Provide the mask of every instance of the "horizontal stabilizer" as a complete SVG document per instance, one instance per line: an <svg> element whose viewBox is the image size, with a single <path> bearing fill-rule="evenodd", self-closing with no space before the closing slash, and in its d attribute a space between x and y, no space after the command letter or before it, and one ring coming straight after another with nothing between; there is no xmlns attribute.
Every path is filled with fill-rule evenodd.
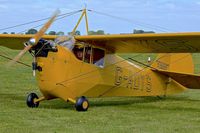
<svg viewBox="0 0 200 133"><path fill-rule="evenodd" d="M188 88L195 89L200 89L200 75L185 73L176 72L163 70L158 69L154 69L156 70L152 70L154 71L165 75L170 77L181 84L182 85Z"/></svg>

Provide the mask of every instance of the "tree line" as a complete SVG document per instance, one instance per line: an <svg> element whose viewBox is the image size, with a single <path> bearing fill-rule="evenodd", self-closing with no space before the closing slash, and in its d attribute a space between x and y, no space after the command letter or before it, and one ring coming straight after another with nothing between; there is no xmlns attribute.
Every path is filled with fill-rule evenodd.
<svg viewBox="0 0 200 133"><path fill-rule="evenodd" d="M104 30L102 30L92 31L94 30L88 32L89 35L104 35L109 33L105 33ZM152 33L156 33L153 31L147 31L134 29L132 34L139 34ZM62 36L66 34L62 31L57 32L55 31L49 31L49 32L45 34L47 35L57 35ZM36 34L38 31L35 29L29 29L28 31L23 34ZM81 35L81 32L77 30L75 33L75 35ZM3 34L8 34L8 32L3 32ZM70 35L71 33L72 32L68 32L67 35ZM15 34L15 32L11 32L10 34Z"/></svg>

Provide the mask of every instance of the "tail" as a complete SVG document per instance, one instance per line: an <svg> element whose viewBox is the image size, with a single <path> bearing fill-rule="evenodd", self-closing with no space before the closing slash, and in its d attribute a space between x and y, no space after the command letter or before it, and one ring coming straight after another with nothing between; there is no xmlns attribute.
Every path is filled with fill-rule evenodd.
<svg viewBox="0 0 200 133"><path fill-rule="evenodd" d="M153 62L151 66L154 68L167 71L171 71L185 73L189 73L193 74L194 72L194 66L192 58L192 55L188 53L169 53L165 54L159 54L154 62Z"/></svg>
<svg viewBox="0 0 200 133"><path fill-rule="evenodd" d="M194 66L192 58L192 55L187 53L179 53L173 54L169 53L167 54L159 54L155 61L154 61L151 66L156 69L152 71L154 71L172 78L173 79L182 85L188 88L199 89L200 89L200 75L198 75L194 74Z"/></svg>

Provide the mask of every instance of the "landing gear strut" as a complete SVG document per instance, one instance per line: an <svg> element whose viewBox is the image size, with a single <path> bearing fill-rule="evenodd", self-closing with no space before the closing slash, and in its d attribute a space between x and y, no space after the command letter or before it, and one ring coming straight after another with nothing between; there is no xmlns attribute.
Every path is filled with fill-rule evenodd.
<svg viewBox="0 0 200 133"><path fill-rule="evenodd" d="M78 99L77 100L75 106L76 110L79 111L87 111L87 110L89 107L89 103L87 99L83 96Z"/></svg>

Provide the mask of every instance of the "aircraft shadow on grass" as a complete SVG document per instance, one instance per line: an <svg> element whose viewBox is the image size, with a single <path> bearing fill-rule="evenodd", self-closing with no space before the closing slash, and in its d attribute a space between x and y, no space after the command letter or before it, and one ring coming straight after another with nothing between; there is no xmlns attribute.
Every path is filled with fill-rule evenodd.
<svg viewBox="0 0 200 133"><path fill-rule="evenodd" d="M175 110L194 111L199 111L199 108L189 107L182 106L181 104L173 103L172 102L171 106L169 102L173 101L174 102L184 102L184 103L188 102L188 104L191 102L195 103L198 102L199 104L200 100L192 99L186 96L170 96L168 97L159 98L157 97L130 97L126 98L122 97L110 98L106 98L92 99L94 98L89 99L90 101L90 106L94 108L104 107L123 106L134 105L132 106L137 105L137 107L140 107L140 104L142 105L141 107L144 109L148 109L153 108L151 109L168 110ZM71 104L66 104L66 102L56 99L49 102L43 102L41 105L41 109L66 109L74 110L74 106ZM11 104L14 100L16 104L17 103L21 104L21 101L24 101L24 96L22 96L14 94L9 94L1 93L0 96L2 100L0 101L11 101ZM156 102L163 102L163 104L161 103L159 103L159 104L158 106L154 104L145 104L144 106L144 103L158 103ZM164 105L165 104L167 104L166 106L162 106L161 108L159 105ZM24 102L24 107L25 105L26 104Z"/></svg>
<svg viewBox="0 0 200 133"><path fill-rule="evenodd" d="M163 107L162 108L153 104L145 104L144 106L144 103L151 103L163 102L164 105L166 101L168 105L170 101L184 102L182 103L189 102L200 102L200 100L196 100L181 96L182 97L175 97L171 96L169 97L163 98L161 99L157 97L147 97L129 98L125 98L121 99L114 98L111 100L106 98L102 99L91 99L90 102L90 107L95 108L107 107L122 106L128 106L128 105L132 106L137 105L137 107L140 107L140 104L142 104L141 106L142 108L151 109L149 108L164 110L182 110L191 111L191 110L195 111L199 111L199 108L185 107L180 104L173 104L172 102L172 106L167 106L167 105ZM58 100L52 100L54 101L43 103L44 104L40 107L42 108L49 109L47 108L56 109L65 109L74 110L74 108L73 104L66 104L65 102ZM160 104L162 103L158 103Z"/></svg>

